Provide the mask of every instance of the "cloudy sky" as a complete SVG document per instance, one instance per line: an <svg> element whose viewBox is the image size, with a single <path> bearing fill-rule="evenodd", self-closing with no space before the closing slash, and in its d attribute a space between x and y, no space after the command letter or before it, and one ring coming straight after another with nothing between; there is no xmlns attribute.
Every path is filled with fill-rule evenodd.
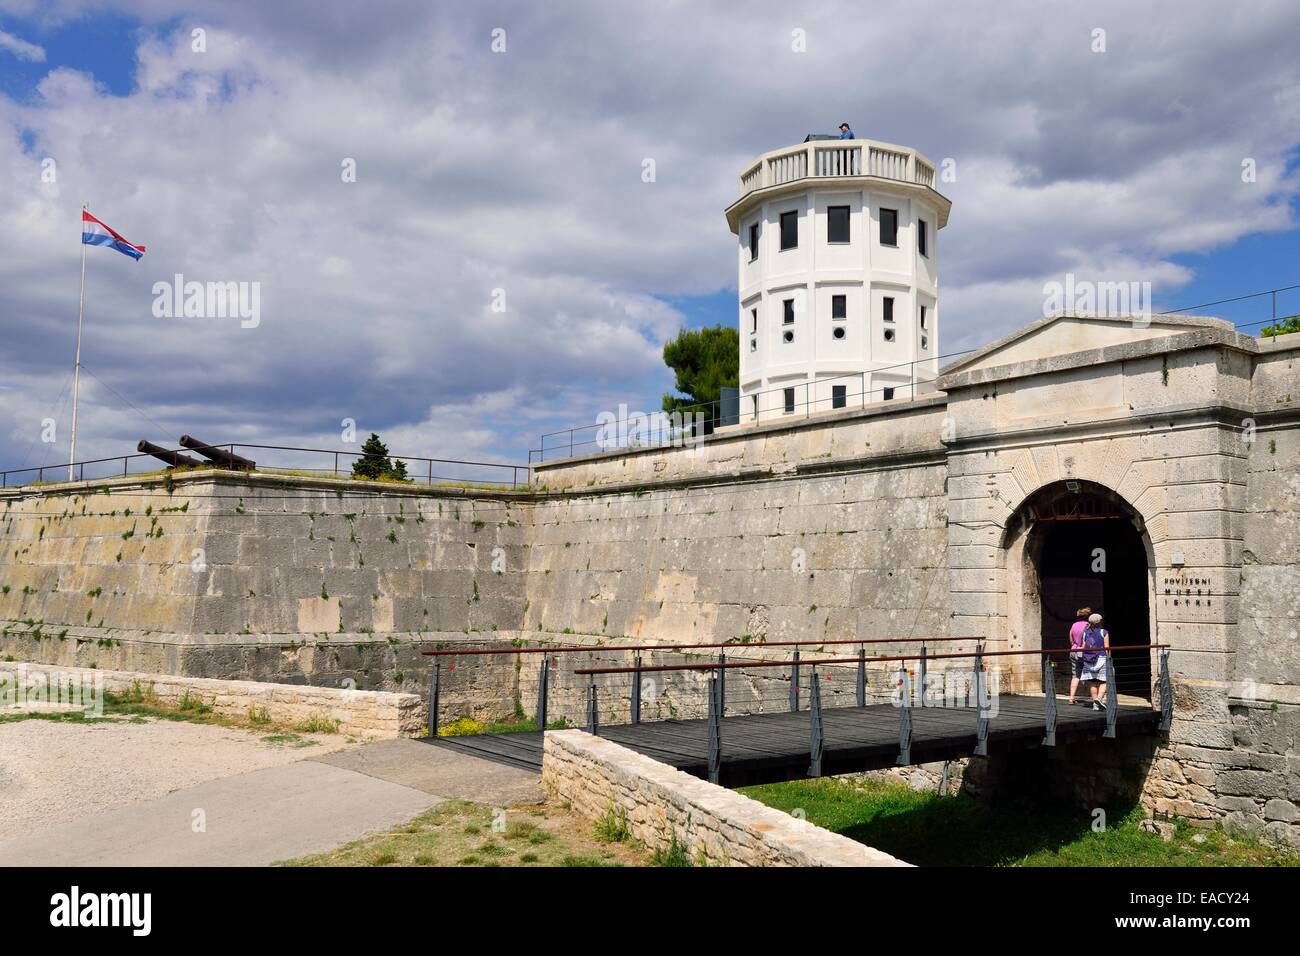
<svg viewBox="0 0 1300 956"><path fill-rule="evenodd" d="M89 249L78 458L124 453L142 436L167 444L186 431L210 440L339 447L343 418L408 454L524 461L541 432L619 407L654 409L670 381L659 350L680 326L735 321L735 248L721 211L736 197L738 171L760 153L850 120L859 136L914 146L956 169L951 222L941 235L943 352L973 347L1039 316L1045 283L1065 276L1153 282L1157 308L1173 308L1300 282L1295 196L1300 185L1300 6L1294 3L1091 2L1076 9L1030 1L907 3L435 2L424 0L0 0L0 468L65 461L79 284L81 204L148 252L139 263L108 249ZM154 283L181 273L187 280L260 283L260 321L154 316ZM1268 316L1268 300L1202 310L1245 322ZM57 420L56 443L42 442L43 420ZM642 181L644 160L654 159L655 182ZM1294 292L1279 309L1300 312Z"/></svg>

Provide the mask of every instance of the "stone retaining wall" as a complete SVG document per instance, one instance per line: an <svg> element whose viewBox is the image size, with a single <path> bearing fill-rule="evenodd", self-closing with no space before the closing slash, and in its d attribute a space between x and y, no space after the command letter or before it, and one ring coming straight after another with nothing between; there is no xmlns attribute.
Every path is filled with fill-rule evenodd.
<svg viewBox="0 0 1300 956"><path fill-rule="evenodd" d="M244 681L223 680L123 671L111 671L32 664L0 664L0 701L8 702L15 686L23 689L27 701L34 701L33 687L67 686L70 681L87 688L91 686L116 694L140 692L164 705L175 706L186 700L200 702L221 716L248 719L252 711L267 723L294 725L312 722L334 722L339 733L367 739L417 736L422 732L426 707L417 695Z"/></svg>
<svg viewBox="0 0 1300 956"><path fill-rule="evenodd" d="M632 836L653 849L667 848L675 837L696 864L750 866L908 866L903 861L670 767L607 740L576 730L550 731L545 738L542 782L547 791L590 819L600 819L611 813L625 817Z"/></svg>

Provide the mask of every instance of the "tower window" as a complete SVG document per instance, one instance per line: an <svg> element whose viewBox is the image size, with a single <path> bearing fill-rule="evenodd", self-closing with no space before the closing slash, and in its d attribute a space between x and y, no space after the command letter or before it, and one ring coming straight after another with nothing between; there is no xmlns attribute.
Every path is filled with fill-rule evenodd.
<svg viewBox="0 0 1300 956"><path fill-rule="evenodd" d="M845 244L850 242L850 206L829 206L827 210L828 233L827 238L828 243Z"/></svg>
<svg viewBox="0 0 1300 956"><path fill-rule="evenodd" d="M837 409L846 407L847 391L847 386L843 385L834 385L832 388L832 407Z"/></svg>
<svg viewBox="0 0 1300 956"><path fill-rule="evenodd" d="M847 319L847 296L843 294L832 295L831 305L832 303L832 319Z"/></svg>
<svg viewBox="0 0 1300 956"><path fill-rule="evenodd" d="M894 297L883 297L883 320L886 322L894 322Z"/></svg>
<svg viewBox="0 0 1300 956"><path fill-rule="evenodd" d="M833 328L832 334L834 339L839 340L843 340L845 337L845 330L844 326L837 326Z"/></svg>
<svg viewBox="0 0 1300 956"><path fill-rule="evenodd" d="M894 399L895 390L894 387L885 387L882 389L883 395L883 399L887 401Z"/></svg>
<svg viewBox="0 0 1300 956"><path fill-rule="evenodd" d="M783 340L785 343L789 343L793 342L794 336L794 332L791 330L786 330L783 334Z"/></svg>
<svg viewBox="0 0 1300 956"><path fill-rule="evenodd" d="M798 211L791 211L780 214L780 250L786 250L796 248L798 244Z"/></svg>
<svg viewBox="0 0 1300 956"><path fill-rule="evenodd" d="M784 410L785 414L792 414L795 410L795 391L794 387L784 388Z"/></svg>
<svg viewBox="0 0 1300 956"><path fill-rule="evenodd" d="M886 246L897 247L898 214L896 209L881 208L879 212L880 218L880 244Z"/></svg>
<svg viewBox="0 0 1300 956"><path fill-rule="evenodd" d="M795 317L795 299L785 299L783 302L783 324L793 324Z"/></svg>
<svg viewBox="0 0 1300 956"><path fill-rule="evenodd" d="M756 352L757 348L757 338L750 338L750 352Z"/></svg>
<svg viewBox="0 0 1300 956"><path fill-rule="evenodd" d="M895 330L891 328L886 328L884 331L884 341L889 342L895 342Z"/></svg>
<svg viewBox="0 0 1300 956"><path fill-rule="evenodd" d="M928 337L922 334L921 339L921 349L924 350L928 349Z"/></svg>
<svg viewBox="0 0 1300 956"><path fill-rule="evenodd" d="M755 261L758 257L759 229L761 228L757 222L749 225L749 241L748 245L750 254L750 262Z"/></svg>
<svg viewBox="0 0 1300 956"><path fill-rule="evenodd" d="M921 305L919 308L920 328L924 330L927 328L927 306Z"/></svg>
<svg viewBox="0 0 1300 956"><path fill-rule="evenodd" d="M928 257L928 228L925 220L918 220L918 250L920 255Z"/></svg>
<svg viewBox="0 0 1300 956"><path fill-rule="evenodd" d="M751 333L756 333L758 330L758 310L756 307L751 309ZM924 320L923 322L923 328L924 326Z"/></svg>

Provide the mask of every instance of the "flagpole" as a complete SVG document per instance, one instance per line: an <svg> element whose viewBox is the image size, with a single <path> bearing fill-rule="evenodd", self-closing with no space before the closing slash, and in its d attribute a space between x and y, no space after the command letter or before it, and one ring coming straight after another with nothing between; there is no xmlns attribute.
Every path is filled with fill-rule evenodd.
<svg viewBox="0 0 1300 956"><path fill-rule="evenodd" d="M72 396L71 436L68 480L73 482L76 442L77 416L79 382L81 342L84 313L84 301L85 279L86 245L83 240L82 248L80 299L76 346L76 355ZM87 203L83 203L83 214L88 207ZM85 229L83 217L83 234Z"/></svg>

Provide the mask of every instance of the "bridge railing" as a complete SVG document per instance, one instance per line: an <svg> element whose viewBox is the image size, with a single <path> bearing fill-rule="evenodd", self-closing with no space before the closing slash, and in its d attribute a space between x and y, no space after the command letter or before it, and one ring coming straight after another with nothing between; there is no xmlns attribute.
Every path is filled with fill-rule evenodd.
<svg viewBox="0 0 1300 956"><path fill-rule="evenodd" d="M695 643L621 643L455 648L444 648L423 652L432 659L427 713L430 735L449 736L470 733L525 731L587 724L590 683L598 683L596 723L603 725L706 716L703 670L731 662L774 661L789 671L761 671L733 681L728 705L731 713L758 713L804 709L807 705L807 668L811 662L837 658L871 662L867 682L873 696L887 693L885 669L874 663L887 653L905 650L927 655L935 645L973 648L981 639L973 636L943 637L918 636L906 638L703 642ZM513 702L484 692L483 687L499 686L503 679L514 687ZM826 689L831 698L854 694L852 685L842 682ZM654 661L682 665L678 670L652 671ZM595 669L621 675L593 677L584 672ZM514 675L499 672L513 666ZM488 675L497 667L495 683Z"/></svg>
<svg viewBox="0 0 1300 956"><path fill-rule="evenodd" d="M860 652L858 659L830 658L802 662L807 671L809 727L809 777L821 776L826 737L822 718L824 689L832 682L834 668L855 667L853 702L859 707L888 702L898 710L899 766L912 764L913 710L938 707L970 708L975 742L972 755L987 756L989 724L997 716L1000 672L990 664L1004 658L1037 657L1041 662L1044 736L1041 744L1055 747L1060 713L1060 684L1066 683L1068 700L1104 712L1103 738L1117 737L1121 688L1127 688L1125 707L1149 707L1160 714L1159 731L1167 733L1172 719L1173 691L1168 668L1169 644L1114 645L1097 654L1062 648L1027 650L988 650L982 642L971 652L901 654L871 658L872 665L888 665L884 699L871 700L866 653ZM769 661L670 664L577 669L574 674L588 678L587 732L600 733L600 691L596 678L692 671L704 675L709 751L709 780L718 783L724 745L722 722L727 713L727 686L729 671L789 668L791 711L798 710L799 662ZM1088 696L1076 700L1075 677ZM970 664L968 671L952 666L958 661ZM940 696L933 693L937 683L943 687Z"/></svg>

